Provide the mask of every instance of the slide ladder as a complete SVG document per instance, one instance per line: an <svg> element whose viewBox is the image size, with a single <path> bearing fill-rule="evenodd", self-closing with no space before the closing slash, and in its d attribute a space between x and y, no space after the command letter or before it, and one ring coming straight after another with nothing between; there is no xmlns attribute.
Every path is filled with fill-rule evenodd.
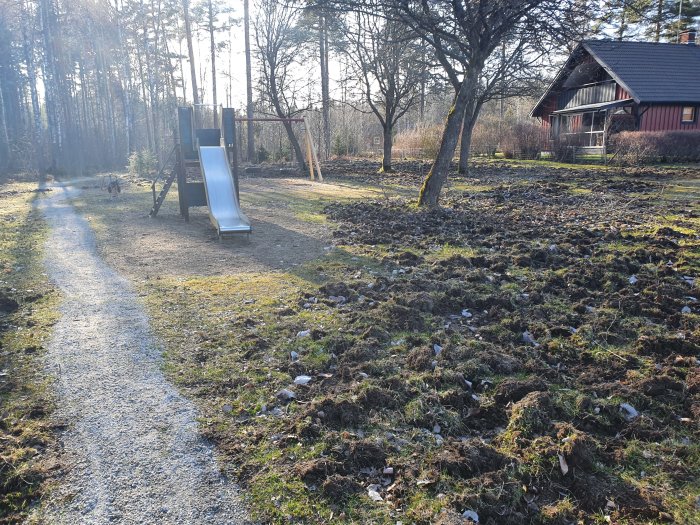
<svg viewBox="0 0 700 525"><path fill-rule="evenodd" d="M177 176L177 171L173 170L165 181L165 183L162 189L158 195L154 200L153 206L149 214L150 217L155 217L164 201L167 194L174 181ZM152 187L155 192L155 181Z"/></svg>

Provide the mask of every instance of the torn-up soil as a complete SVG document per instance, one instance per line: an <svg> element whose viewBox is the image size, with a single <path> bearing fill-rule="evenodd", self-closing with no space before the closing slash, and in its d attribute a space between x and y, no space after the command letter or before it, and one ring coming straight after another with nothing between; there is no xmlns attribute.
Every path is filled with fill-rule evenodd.
<svg viewBox="0 0 700 525"><path fill-rule="evenodd" d="M421 176L414 163L398 174L374 175L367 166L335 163L325 169L329 179L381 184L379 198L330 204L325 208L335 249L292 268L197 278L180 275L147 280L141 288L159 334L169 342L168 368L175 380L203 403L203 426L245 486L260 517L266 522L463 523L474 512L484 524L574 523L694 523L700 512L700 447L698 441L700 406L700 293L697 282L700 265L700 180L695 172L522 168L503 163L477 165L468 178L454 178L440 210L417 210L395 186L414 188Z"/></svg>

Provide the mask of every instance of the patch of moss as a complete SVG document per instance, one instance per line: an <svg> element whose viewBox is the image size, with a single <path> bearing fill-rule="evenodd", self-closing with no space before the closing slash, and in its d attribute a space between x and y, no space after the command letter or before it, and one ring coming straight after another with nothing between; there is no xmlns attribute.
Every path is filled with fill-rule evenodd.
<svg viewBox="0 0 700 525"><path fill-rule="evenodd" d="M33 206L41 194L36 192L37 182L0 180L0 267L3 271L0 286L0 296L18 305L9 312L0 313L0 372L0 403L2 410L0 425L0 440L3 444L0 454L0 520L4 523L19 523L26 519L32 505L47 489L45 482L48 466L43 458L55 439L49 421L54 402L51 391L50 378L46 375L40 362L52 326L58 318L59 298L44 275L41 257L48 230L39 212Z"/></svg>

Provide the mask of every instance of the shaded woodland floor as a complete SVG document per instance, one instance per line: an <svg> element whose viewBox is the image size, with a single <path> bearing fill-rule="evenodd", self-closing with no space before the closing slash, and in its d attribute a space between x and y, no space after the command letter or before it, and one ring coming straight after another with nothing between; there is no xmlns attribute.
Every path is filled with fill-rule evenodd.
<svg viewBox="0 0 700 525"><path fill-rule="evenodd" d="M693 170L562 168L530 163L484 163L450 182L441 210L418 210L413 204L426 164L399 162L397 173L378 175L374 164L362 161L337 161L325 166L326 185L279 177L243 180L241 205L253 222L253 237L219 243L203 209L186 226L176 214L176 197L171 194L156 220L147 219L151 190L144 181L126 180L121 197L111 200L95 178L73 202L96 232L99 251L107 263L129 277L145 303L152 327L165 346L165 373L201 408L203 430L217 446L228 472L243 484L251 511L264 523L463 523L476 514L481 524L692 523L700 517L700 367L700 293L697 282L700 265L700 172Z"/></svg>

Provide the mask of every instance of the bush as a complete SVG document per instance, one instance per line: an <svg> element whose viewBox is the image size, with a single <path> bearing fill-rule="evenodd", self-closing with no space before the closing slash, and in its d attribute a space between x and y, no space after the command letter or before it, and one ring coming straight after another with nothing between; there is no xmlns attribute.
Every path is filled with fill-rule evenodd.
<svg viewBox="0 0 700 525"><path fill-rule="evenodd" d="M576 149L583 146L584 142L588 140L587 136L585 137L579 134L560 134L550 141L550 152L553 160L560 162L573 163L575 159L574 153Z"/></svg>
<svg viewBox="0 0 700 525"><path fill-rule="evenodd" d="M283 144L278 150L274 152L273 157L273 162L290 162L292 158L292 153L291 148L289 144Z"/></svg>
<svg viewBox="0 0 700 525"><path fill-rule="evenodd" d="M332 155L339 157L347 155L353 156L359 154L359 145L355 134L348 134L344 137L337 133L334 138L332 146Z"/></svg>
<svg viewBox="0 0 700 525"><path fill-rule="evenodd" d="M498 146L501 139L501 132L500 119L492 116L486 116L478 118L472 133L471 148L471 155L494 157L498 149Z"/></svg>
<svg viewBox="0 0 700 525"><path fill-rule="evenodd" d="M422 158L434 158L437 154L439 148L443 130L443 126L438 124L432 124L428 125L424 124L415 127L414 129L397 134L394 141L394 146L397 150L412 151L419 152Z"/></svg>
<svg viewBox="0 0 700 525"><path fill-rule="evenodd" d="M620 164L629 165L674 162L700 162L700 131L669 131L647 132L633 132L627 131L613 135L610 139L610 150L614 155L614 161Z"/></svg>
<svg viewBox="0 0 700 525"><path fill-rule="evenodd" d="M263 163L269 160L270 156L269 152L267 150L264 146L260 145L258 148L257 153L257 158L258 162Z"/></svg>
<svg viewBox="0 0 700 525"><path fill-rule="evenodd" d="M151 150L143 149L143 150L132 153L129 158L129 165L128 170L131 175L143 178L148 178L157 171L157 160L155 155Z"/></svg>
<svg viewBox="0 0 700 525"><path fill-rule="evenodd" d="M537 124L524 122L514 124L504 132L501 142L501 150L505 158L512 158L516 157L528 159L536 159L540 157L541 152L545 137L543 128Z"/></svg>

